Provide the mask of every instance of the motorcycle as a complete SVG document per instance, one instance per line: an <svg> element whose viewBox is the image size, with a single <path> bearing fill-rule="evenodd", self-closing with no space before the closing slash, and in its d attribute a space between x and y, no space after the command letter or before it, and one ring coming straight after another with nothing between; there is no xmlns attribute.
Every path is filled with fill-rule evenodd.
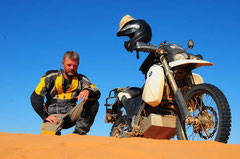
<svg viewBox="0 0 240 159"><path fill-rule="evenodd" d="M229 105L225 96L219 88L211 84L205 83L201 76L193 72L194 69L203 66L210 66L214 64L204 60L201 55L194 55L186 51L192 49L194 45L192 40L188 41L188 49L184 49L179 43L168 43L165 41L156 46L142 41L137 41L131 51L136 51L139 59L139 52L144 52L149 54L143 63L140 69L145 76L145 83L142 88L134 87L116 88L110 91L109 96L106 100L106 115L105 122L113 124L111 129L110 136L122 138L125 137L141 137L157 139L170 139L176 136L178 140L192 140L196 141L207 140L213 140L225 143L228 141L231 128L231 114Z"/></svg>

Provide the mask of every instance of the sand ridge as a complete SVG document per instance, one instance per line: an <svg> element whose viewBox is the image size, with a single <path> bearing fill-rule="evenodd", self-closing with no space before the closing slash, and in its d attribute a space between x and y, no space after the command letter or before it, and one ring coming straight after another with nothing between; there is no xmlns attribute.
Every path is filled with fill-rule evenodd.
<svg viewBox="0 0 240 159"><path fill-rule="evenodd" d="M187 141L165 140L158 140L142 138L127 138L119 139L119 138L95 136L85 135L81 136L76 134L71 134L59 136L45 135L23 134L4 133L0 133L0 159L47 159L53 159L57 158L62 159L96 159L94 158L103 159L123 159L127 158L132 159L143 158L150 159L148 158L169 159L211 159L215 158L220 159L240 159L240 144L226 144L213 141Z"/></svg>

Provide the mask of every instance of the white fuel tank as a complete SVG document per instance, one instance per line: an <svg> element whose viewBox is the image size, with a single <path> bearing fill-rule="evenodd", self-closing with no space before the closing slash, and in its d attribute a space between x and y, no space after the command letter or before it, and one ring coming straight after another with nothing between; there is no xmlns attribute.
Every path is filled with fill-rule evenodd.
<svg viewBox="0 0 240 159"><path fill-rule="evenodd" d="M152 66L151 67L147 73L147 78L144 86L142 98L146 103L154 107L160 104L160 103L162 99L164 88L164 84L165 78L163 69L160 65L156 64Z"/></svg>

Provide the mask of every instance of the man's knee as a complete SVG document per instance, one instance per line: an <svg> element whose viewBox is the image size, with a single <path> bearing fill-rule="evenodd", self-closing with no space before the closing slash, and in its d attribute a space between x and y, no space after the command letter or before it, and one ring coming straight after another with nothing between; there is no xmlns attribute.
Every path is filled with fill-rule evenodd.
<svg viewBox="0 0 240 159"><path fill-rule="evenodd" d="M44 122L43 124L42 122L41 130L41 134L44 135L56 135L57 133L57 126L54 124L52 124L48 122Z"/></svg>
<svg viewBox="0 0 240 159"><path fill-rule="evenodd" d="M41 134L57 135L58 135L61 130L63 126L63 122L64 122L63 120L64 114L55 114L59 121L59 123L57 124L51 123L47 121L43 122L41 128Z"/></svg>
<svg viewBox="0 0 240 159"><path fill-rule="evenodd" d="M82 103L77 104L72 110L69 115L72 122L78 122L76 121L80 118L88 118L90 116L94 118L96 115L98 111L99 106L99 102L96 100L87 100L84 104Z"/></svg>

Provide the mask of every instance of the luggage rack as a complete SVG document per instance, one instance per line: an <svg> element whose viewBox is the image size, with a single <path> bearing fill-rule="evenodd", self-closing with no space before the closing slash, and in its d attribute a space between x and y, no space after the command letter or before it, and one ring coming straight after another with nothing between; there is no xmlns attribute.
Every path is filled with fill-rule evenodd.
<svg viewBox="0 0 240 159"><path fill-rule="evenodd" d="M106 98L106 104L104 104L106 107L106 112L105 123L114 123L114 122L117 118L117 117L122 115L123 111L120 110L119 103L120 105L117 95L117 91L118 93L119 88L116 88L112 90L109 92L109 96L110 97ZM112 104L108 101L112 99L115 99L114 103Z"/></svg>

